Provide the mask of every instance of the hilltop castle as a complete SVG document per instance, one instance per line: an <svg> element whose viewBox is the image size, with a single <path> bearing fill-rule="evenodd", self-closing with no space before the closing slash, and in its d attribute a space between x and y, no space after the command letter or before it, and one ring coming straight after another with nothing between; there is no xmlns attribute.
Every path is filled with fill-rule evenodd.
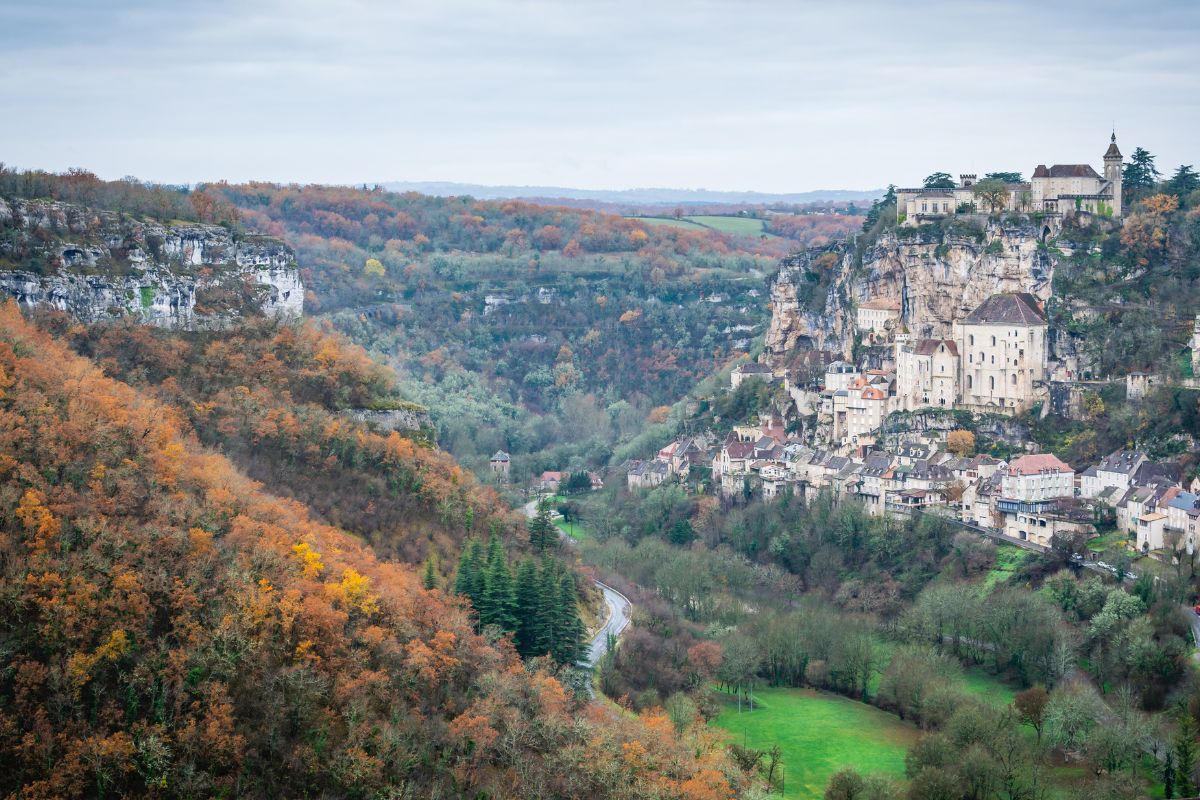
<svg viewBox="0 0 1200 800"><path fill-rule="evenodd" d="M905 188L896 190L897 220L904 225L911 226L959 214L1001 210L1015 212L1032 212L1060 216L1068 216L1078 211L1118 218L1122 215L1122 189L1123 157L1117 145L1114 132L1103 158L1103 175L1098 174L1089 164L1056 164L1049 167L1039 163L1029 182L1005 183L1006 194L998 200L1000 208L987 209L977 193L978 176L974 174L961 174L958 185L952 188Z"/></svg>

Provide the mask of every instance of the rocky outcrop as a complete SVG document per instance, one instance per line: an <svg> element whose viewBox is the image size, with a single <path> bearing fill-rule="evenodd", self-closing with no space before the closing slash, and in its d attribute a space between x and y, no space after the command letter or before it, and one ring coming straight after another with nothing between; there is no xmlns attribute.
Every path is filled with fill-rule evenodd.
<svg viewBox="0 0 1200 800"><path fill-rule="evenodd" d="M964 225L950 233L913 229L887 233L860 254L848 243L792 256L784 261L771 291L772 318L766 339L767 359L776 363L787 361L795 351L821 349L849 355L854 341L856 306L869 300L886 299L900 303L902 324L916 337L949 337L957 323L991 295L1006 292L1027 292L1044 301L1050 298L1055 261L1041 243L1042 232L1032 226L1006 226L993 222L980 229Z"/></svg>
<svg viewBox="0 0 1200 800"><path fill-rule="evenodd" d="M406 404L395 408L381 409L352 409L347 412L352 419L385 432L420 431L432 429L433 425L428 409L417 404Z"/></svg>
<svg viewBox="0 0 1200 800"><path fill-rule="evenodd" d="M0 199L0 296L14 297L22 306L57 308L87 323L122 316L134 316L148 323L171 327L202 327L220 324L224 320L250 311L279 316L299 316L303 311L304 291L292 250L276 238L256 236L236 237L224 227L194 223L159 223L59 202Z"/></svg>

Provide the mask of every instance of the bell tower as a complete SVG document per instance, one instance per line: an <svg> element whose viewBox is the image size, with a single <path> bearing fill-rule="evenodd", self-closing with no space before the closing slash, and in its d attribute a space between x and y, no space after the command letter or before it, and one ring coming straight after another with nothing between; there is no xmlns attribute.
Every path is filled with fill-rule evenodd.
<svg viewBox="0 0 1200 800"><path fill-rule="evenodd" d="M1122 216L1123 168L1123 157L1116 143L1115 130L1111 137L1110 144L1103 158L1105 179L1111 184L1113 193L1113 216L1117 218Z"/></svg>

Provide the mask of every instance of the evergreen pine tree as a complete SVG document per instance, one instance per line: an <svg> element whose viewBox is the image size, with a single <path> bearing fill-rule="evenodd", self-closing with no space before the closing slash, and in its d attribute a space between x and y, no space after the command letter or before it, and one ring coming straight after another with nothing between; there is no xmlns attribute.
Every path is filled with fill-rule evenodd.
<svg viewBox="0 0 1200 800"><path fill-rule="evenodd" d="M554 610L554 623L556 630L551 654L558 663L569 666L576 664L581 659L583 652L583 641L585 629L579 614L577 593L573 576L565 570L558 579L558 601Z"/></svg>
<svg viewBox="0 0 1200 800"><path fill-rule="evenodd" d="M1174 796L1175 774L1175 769L1173 753L1169 750L1166 754L1161 773L1161 777L1164 787L1164 796L1165 800L1173 800Z"/></svg>
<svg viewBox="0 0 1200 800"><path fill-rule="evenodd" d="M558 628L556 624L556 614L560 597L557 563L548 557L544 557L538 573L534 620L531 630L532 648L532 655L537 656L552 654L556 647Z"/></svg>
<svg viewBox="0 0 1200 800"><path fill-rule="evenodd" d="M455 594L469 598L474 606L481 595L483 576L483 553L481 544L477 539L471 538L465 545L460 558L454 589Z"/></svg>
<svg viewBox="0 0 1200 800"><path fill-rule="evenodd" d="M544 508L539 510L536 516L528 523L529 537L530 542L535 551L540 553L545 551L555 544L557 537L557 530L550 518L549 510Z"/></svg>
<svg viewBox="0 0 1200 800"><path fill-rule="evenodd" d="M1129 162L1125 164L1122 177L1124 189L1134 196L1153 188L1160 176L1155 164L1155 157L1143 148L1137 146L1131 156Z"/></svg>
<svg viewBox="0 0 1200 800"><path fill-rule="evenodd" d="M515 613L517 624L515 641L518 653L525 658L531 657L535 652L538 597L538 571L536 561L527 557L518 564L515 581Z"/></svg>
<svg viewBox="0 0 1200 800"><path fill-rule="evenodd" d="M690 544L695 537L694 531L690 523L687 519L680 519L671 528L668 535L669 541L673 544L683 546Z"/></svg>
<svg viewBox="0 0 1200 800"><path fill-rule="evenodd" d="M493 534L489 542L484 588L480 611L481 625L493 624L506 631L513 631L517 630L513 577L508 565L507 556L498 536Z"/></svg>
<svg viewBox="0 0 1200 800"><path fill-rule="evenodd" d="M1190 194L1200 188L1200 177L1191 165L1180 165L1176 171L1166 183L1166 189L1182 201Z"/></svg>
<svg viewBox="0 0 1200 800"><path fill-rule="evenodd" d="M422 577L422 585L424 589L429 590L437 588L438 584L438 578L436 566L436 558L432 551L431 551L426 560Z"/></svg>
<svg viewBox="0 0 1200 800"><path fill-rule="evenodd" d="M1196 759L1196 726L1191 714L1185 710L1180 715L1174 750L1176 775L1173 788L1176 794L1181 797L1193 797L1196 793L1196 787L1193 777Z"/></svg>

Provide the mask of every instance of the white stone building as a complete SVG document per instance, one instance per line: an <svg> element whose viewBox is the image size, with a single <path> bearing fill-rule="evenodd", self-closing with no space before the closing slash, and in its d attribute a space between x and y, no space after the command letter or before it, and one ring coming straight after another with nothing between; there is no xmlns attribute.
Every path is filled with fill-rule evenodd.
<svg viewBox="0 0 1200 800"><path fill-rule="evenodd" d="M1020 212L1030 211L1065 216L1081 211L1118 218L1122 216L1122 189L1123 157L1115 142L1115 132L1102 159L1104 174L1098 174L1089 164L1058 164L1048 167L1042 163L1036 167L1029 182L1007 183L1003 207L997 210ZM897 219L905 225L914 226L963 213L986 213L994 209L982 208L974 188L979 179L976 174L963 174L954 187L936 188L916 187L896 190Z"/></svg>
<svg viewBox="0 0 1200 800"><path fill-rule="evenodd" d="M1027 409L1033 402L1035 385L1044 383L1047 377L1047 321L1037 299L1026 293L1005 293L991 296L962 321L960 337L961 405L971 410L1016 413Z"/></svg>
<svg viewBox="0 0 1200 800"><path fill-rule="evenodd" d="M881 298L877 298L859 304L856 309L857 327L860 332L872 334L882 334L887 331L890 323L894 325L900 318L901 306L898 301Z"/></svg>
<svg viewBox="0 0 1200 800"><path fill-rule="evenodd" d="M896 343L896 391L895 406L897 410L910 410L926 406L954 407L958 399L960 362L958 346L953 340L919 339L914 341L902 341Z"/></svg>

